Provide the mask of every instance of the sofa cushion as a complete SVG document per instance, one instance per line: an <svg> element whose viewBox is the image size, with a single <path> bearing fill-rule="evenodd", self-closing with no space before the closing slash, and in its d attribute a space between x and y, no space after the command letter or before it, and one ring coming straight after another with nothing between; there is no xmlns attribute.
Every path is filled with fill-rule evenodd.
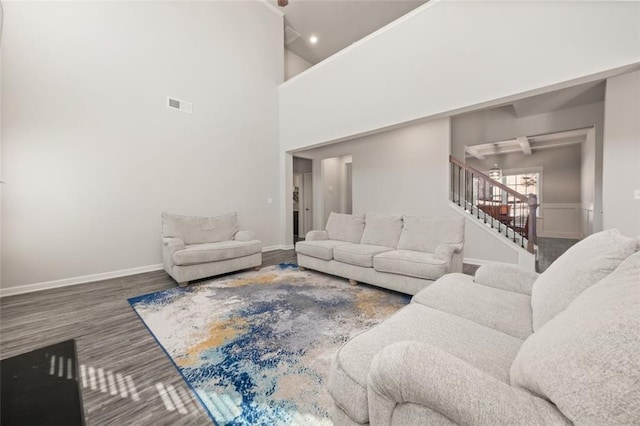
<svg viewBox="0 0 640 426"><path fill-rule="evenodd" d="M337 261L357 266L372 268L373 266L373 257L378 254L393 250L392 248L374 245L362 244L355 244L345 243L334 248L333 254L333 258Z"/></svg>
<svg viewBox="0 0 640 426"><path fill-rule="evenodd" d="M411 303L378 325L355 337L341 347L334 358L329 379L329 391L337 405L356 422L365 424L368 420L367 387L367 377L372 358L386 346L399 341L408 340L423 342L437 347L467 362L499 380L508 383L510 366L523 341L467 320L417 303Z"/></svg>
<svg viewBox="0 0 640 426"><path fill-rule="evenodd" d="M525 341L511 368L511 383L550 400L575 424L637 424L640 414L640 252L629 257L612 273L580 294L568 307Z"/></svg>
<svg viewBox="0 0 640 426"><path fill-rule="evenodd" d="M449 269L449 262L434 258L433 254L407 250L394 250L375 255L373 262L373 266L376 271L385 272L409 276L426 279L435 280L446 274Z"/></svg>
<svg viewBox="0 0 640 426"><path fill-rule="evenodd" d="M362 244L366 244L396 248L402 231L403 222L401 216L385 216L374 214L367 214L365 221L365 226L361 241Z"/></svg>
<svg viewBox="0 0 640 426"><path fill-rule="evenodd" d="M365 224L365 214L342 214L331 212L326 225L326 230L328 233L329 239L355 243L359 243L361 240Z"/></svg>
<svg viewBox="0 0 640 426"><path fill-rule="evenodd" d="M262 242L257 240L250 241L223 241L219 242L188 245L183 250L179 250L173 253L173 261L175 265L182 266L198 264L219 261L247 256L261 252L262 248Z"/></svg>
<svg viewBox="0 0 640 426"><path fill-rule="evenodd" d="M464 242L464 224L465 219L461 217L437 218L424 218L412 216L404 216L403 219L404 224L397 248L399 249L420 251L422 252L433 253L438 245L445 244L456 244Z"/></svg>
<svg viewBox="0 0 640 426"><path fill-rule="evenodd" d="M178 215L162 212L162 235L165 237L181 238L185 244L191 244L208 243L232 240L235 233L239 230L237 216L236 212L214 217L202 217Z"/></svg>
<svg viewBox="0 0 640 426"><path fill-rule="evenodd" d="M482 325L524 340L533 333L531 315L531 300L530 296L514 292L494 288L475 283L473 277L461 274L447 274L428 287L418 293L413 297L412 302L421 304L452 314L462 317Z"/></svg>
<svg viewBox="0 0 640 426"><path fill-rule="evenodd" d="M335 247L346 244L350 244L343 241L331 240L319 240L315 241L301 241L297 242L295 248L297 253L325 260L333 260L333 251Z"/></svg>
<svg viewBox="0 0 640 426"><path fill-rule="evenodd" d="M637 250L638 241L623 235L616 229L595 233L579 242L570 248L554 262L550 266L535 282L532 289L533 327L535 331L563 310L583 291L611 273L624 260Z"/></svg>

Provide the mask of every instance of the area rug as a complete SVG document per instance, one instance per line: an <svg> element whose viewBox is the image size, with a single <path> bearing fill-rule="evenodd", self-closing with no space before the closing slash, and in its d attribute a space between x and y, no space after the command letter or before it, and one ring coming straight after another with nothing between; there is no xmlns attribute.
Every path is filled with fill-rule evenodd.
<svg viewBox="0 0 640 426"><path fill-rule="evenodd" d="M246 272L187 287L172 289L129 299L130 304L171 359L200 400L214 422L220 425L277 425L281 424L330 425L329 410L333 403L326 387L331 360L339 347L351 337L377 324L409 302L408 296L364 285L350 286L346 280L311 271L300 272L294 264L281 264L256 271Z"/></svg>

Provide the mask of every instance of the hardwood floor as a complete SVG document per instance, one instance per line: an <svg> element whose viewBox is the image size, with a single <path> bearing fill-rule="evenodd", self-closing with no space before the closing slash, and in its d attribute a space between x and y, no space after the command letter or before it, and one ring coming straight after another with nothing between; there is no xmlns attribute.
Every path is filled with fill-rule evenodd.
<svg viewBox="0 0 640 426"><path fill-rule="evenodd" d="M128 304L127 298L175 287L176 283L162 270L132 276L8 297L0 298L0 359L5 358L65 340L76 339L78 361L85 372L80 384L87 425L196 425L212 423L206 412L196 400L176 369ZM296 261L294 250L282 250L263 253L263 266ZM475 267L466 264L464 273L474 273Z"/></svg>

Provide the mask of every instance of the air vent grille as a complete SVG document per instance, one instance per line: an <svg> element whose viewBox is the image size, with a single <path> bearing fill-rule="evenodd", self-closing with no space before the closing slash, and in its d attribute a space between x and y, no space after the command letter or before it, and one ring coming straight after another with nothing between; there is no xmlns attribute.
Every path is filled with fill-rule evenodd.
<svg viewBox="0 0 640 426"><path fill-rule="evenodd" d="M192 103L174 98L168 97L167 100L167 106L168 108L177 110L183 112L188 113L192 113Z"/></svg>

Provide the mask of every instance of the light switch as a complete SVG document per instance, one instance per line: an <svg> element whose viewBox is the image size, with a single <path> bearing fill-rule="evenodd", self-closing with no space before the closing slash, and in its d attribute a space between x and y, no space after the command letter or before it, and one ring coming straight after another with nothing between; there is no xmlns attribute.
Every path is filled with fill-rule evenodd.
<svg viewBox="0 0 640 426"><path fill-rule="evenodd" d="M271 204L273 203L273 199L271 198L267 198L267 204Z"/></svg>
<svg viewBox="0 0 640 426"><path fill-rule="evenodd" d="M636 190L634 190L634 199L636 200L640 200L640 189Z"/></svg>

